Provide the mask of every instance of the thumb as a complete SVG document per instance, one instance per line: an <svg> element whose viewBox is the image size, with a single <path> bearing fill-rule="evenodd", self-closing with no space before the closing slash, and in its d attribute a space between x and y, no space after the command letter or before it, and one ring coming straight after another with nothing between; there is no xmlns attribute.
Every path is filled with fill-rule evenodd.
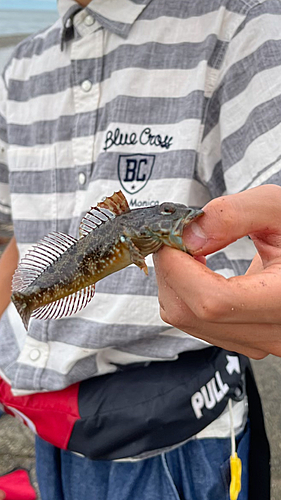
<svg viewBox="0 0 281 500"><path fill-rule="evenodd" d="M260 255L257 253L253 259L250 265L245 274L248 275L252 275L261 273L264 269L264 268Z"/></svg>
<svg viewBox="0 0 281 500"><path fill-rule="evenodd" d="M281 248L281 187L274 185L265 185L235 194L217 198L208 203L203 209L205 215L185 228L183 236L183 240L192 255L206 255L212 253L221 249L240 238L247 235L251 236L260 252L268 252L268 245L278 250L279 244Z"/></svg>

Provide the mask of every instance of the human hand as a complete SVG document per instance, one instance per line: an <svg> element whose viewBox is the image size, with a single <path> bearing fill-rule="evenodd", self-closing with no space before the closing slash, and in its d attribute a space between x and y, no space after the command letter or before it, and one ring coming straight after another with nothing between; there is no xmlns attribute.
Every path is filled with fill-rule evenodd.
<svg viewBox="0 0 281 500"><path fill-rule="evenodd" d="M262 358L271 353L281 357L281 309L280 305L281 289L281 187L274 185L266 185L237 194L214 199L204 207L205 215L184 230L183 241L195 257L165 246L154 257L159 290L160 314L164 321L194 336L221 347L239 352L256 359ZM206 268L204 256L219 250L246 235L250 235L258 252L247 272L244 276L238 276L227 279Z"/></svg>

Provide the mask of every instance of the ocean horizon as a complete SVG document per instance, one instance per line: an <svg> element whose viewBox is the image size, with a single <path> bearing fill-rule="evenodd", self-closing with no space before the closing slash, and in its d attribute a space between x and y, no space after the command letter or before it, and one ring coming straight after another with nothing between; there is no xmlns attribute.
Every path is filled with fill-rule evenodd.
<svg viewBox="0 0 281 500"><path fill-rule="evenodd" d="M58 14L56 10L15 10L11 9L11 10L0 9L0 37L11 35L24 34L30 34L44 29L54 23L58 18Z"/></svg>

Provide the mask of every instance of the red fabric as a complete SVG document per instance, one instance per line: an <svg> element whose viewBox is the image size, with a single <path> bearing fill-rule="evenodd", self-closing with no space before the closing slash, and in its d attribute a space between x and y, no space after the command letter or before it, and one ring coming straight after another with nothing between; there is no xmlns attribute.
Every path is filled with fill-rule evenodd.
<svg viewBox="0 0 281 500"><path fill-rule="evenodd" d="M23 396L13 396L10 385L0 378L0 401L3 405L6 412L18 418L35 432L43 439L60 448L66 449L75 421L80 418L78 407L78 399L79 383L75 384L61 391L57 391L40 393Z"/></svg>
<svg viewBox="0 0 281 500"><path fill-rule="evenodd" d="M29 479L28 473L24 470L17 470L13 472L0 477L0 490L4 491L6 495L5 500L35 500L37 496L35 491L32 486Z"/></svg>

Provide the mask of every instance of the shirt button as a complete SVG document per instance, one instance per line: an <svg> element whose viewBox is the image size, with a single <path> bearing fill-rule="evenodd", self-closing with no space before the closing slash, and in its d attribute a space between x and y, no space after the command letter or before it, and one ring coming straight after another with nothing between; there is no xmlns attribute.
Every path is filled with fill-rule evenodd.
<svg viewBox="0 0 281 500"><path fill-rule="evenodd" d="M32 349L30 352L29 356L32 361L36 361L38 358L39 360L39 358L41 354L39 350L37 349Z"/></svg>
<svg viewBox="0 0 281 500"><path fill-rule="evenodd" d="M72 23L73 25L72 20L73 19L69 18L66 20L65 27L68 28L72 27Z"/></svg>
<svg viewBox="0 0 281 500"><path fill-rule="evenodd" d="M82 172L80 172L78 177L79 183L80 185L84 185L86 181L86 175Z"/></svg>
<svg viewBox="0 0 281 500"><path fill-rule="evenodd" d="M93 25L95 21L93 17L91 15L87 15L87 16L84 21L85 25L87 26L91 26Z"/></svg>
<svg viewBox="0 0 281 500"><path fill-rule="evenodd" d="M84 80L81 85L81 87L84 92L89 92L92 87L92 82L91 84L90 80Z"/></svg>

